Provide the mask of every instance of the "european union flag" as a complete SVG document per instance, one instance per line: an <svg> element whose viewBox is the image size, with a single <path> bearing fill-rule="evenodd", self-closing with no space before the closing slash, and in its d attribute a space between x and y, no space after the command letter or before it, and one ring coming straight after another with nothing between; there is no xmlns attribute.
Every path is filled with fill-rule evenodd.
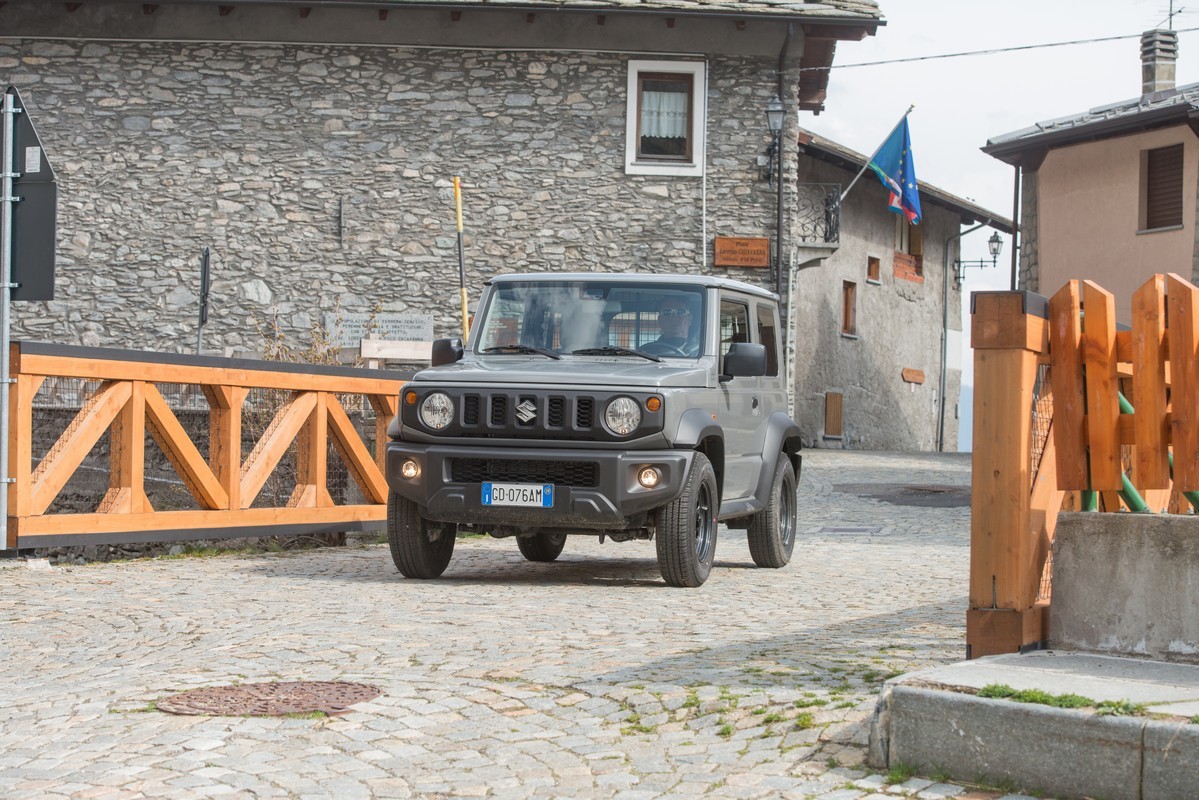
<svg viewBox="0 0 1199 800"><path fill-rule="evenodd" d="M906 115L871 160L869 166L889 190L889 206L895 213L903 213L911 224L919 224L922 216Z"/></svg>

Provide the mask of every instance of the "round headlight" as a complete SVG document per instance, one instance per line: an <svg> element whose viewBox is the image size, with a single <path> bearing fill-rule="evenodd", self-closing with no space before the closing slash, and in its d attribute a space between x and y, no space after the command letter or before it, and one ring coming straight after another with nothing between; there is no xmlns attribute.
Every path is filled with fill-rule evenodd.
<svg viewBox="0 0 1199 800"><path fill-rule="evenodd" d="M428 427L434 430L441 430L447 427L453 419L454 409L452 400L445 394L441 392L434 392L426 397L420 406L419 414L422 422Z"/></svg>
<svg viewBox="0 0 1199 800"><path fill-rule="evenodd" d="M641 411L638 403L629 397L617 397L609 403L605 412L605 421L610 431L619 436L626 436L633 432L639 425L641 421Z"/></svg>

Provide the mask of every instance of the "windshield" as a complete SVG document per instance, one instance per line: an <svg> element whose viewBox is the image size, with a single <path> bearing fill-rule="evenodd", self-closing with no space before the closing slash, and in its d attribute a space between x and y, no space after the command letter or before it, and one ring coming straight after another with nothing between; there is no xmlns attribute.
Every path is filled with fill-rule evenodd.
<svg viewBox="0 0 1199 800"><path fill-rule="evenodd" d="M544 351L555 354L596 355L634 355L645 354L667 358L693 358L701 355L705 298L702 287L668 284L637 284L614 282L549 282L501 284L493 289L476 327L475 349L479 352L502 353L532 353Z"/></svg>

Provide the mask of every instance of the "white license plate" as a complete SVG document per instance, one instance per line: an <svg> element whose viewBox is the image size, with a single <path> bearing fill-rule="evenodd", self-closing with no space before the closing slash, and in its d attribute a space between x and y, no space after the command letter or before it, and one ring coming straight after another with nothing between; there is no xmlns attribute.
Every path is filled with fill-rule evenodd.
<svg viewBox="0 0 1199 800"><path fill-rule="evenodd" d="M482 483L482 505L487 506L510 506L552 508L553 504L553 484L544 484Z"/></svg>

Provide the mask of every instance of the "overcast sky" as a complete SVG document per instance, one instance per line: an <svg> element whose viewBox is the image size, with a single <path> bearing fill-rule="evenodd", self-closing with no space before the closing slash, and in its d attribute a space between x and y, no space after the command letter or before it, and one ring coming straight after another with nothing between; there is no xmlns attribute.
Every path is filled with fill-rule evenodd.
<svg viewBox="0 0 1199 800"><path fill-rule="evenodd" d="M859 42L839 42L824 110L819 116L801 112L798 124L868 155L874 152L909 105L916 105L909 119L913 154L919 179L971 200L1008 218L1012 217L1013 169L979 151L988 139L1044 121L1141 95L1139 37L1144 31L1167 26L1168 0L899 0L879 0L886 22L876 35ZM1199 82L1199 33L1185 30L1199 25L1199 0L1175 0L1174 28L1179 32L1178 85ZM880 66L848 67L859 63L1119 36L1131 37L1114 41ZM1006 237L999 269L969 269L964 287L964 304L970 291L1007 287L1010 280L1010 242ZM986 240L993 232L984 228L963 239L963 259L988 259ZM963 380L972 384L971 354L966 350Z"/></svg>

